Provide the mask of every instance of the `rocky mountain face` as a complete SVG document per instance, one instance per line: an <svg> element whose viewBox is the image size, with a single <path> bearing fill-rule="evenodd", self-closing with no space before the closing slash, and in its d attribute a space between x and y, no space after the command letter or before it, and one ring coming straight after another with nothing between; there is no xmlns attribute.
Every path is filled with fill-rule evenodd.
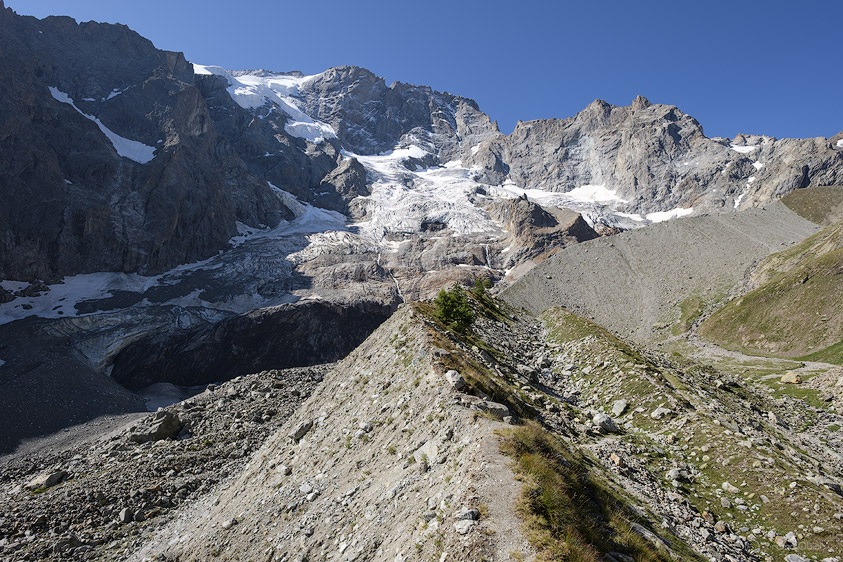
<svg viewBox="0 0 843 562"><path fill-rule="evenodd" d="M811 186L835 185L843 181L843 149L834 138L788 139L740 135L733 140L705 137L701 124L674 106L654 104L639 96L628 107L616 107L598 99L572 118L519 122L511 135L501 135L482 143L463 161L466 165L479 167L481 181L497 184L510 180L520 187L566 192L585 185L602 185L615 192L619 209L643 215L679 208L713 211L725 208L745 208L771 201L794 189Z"/></svg>
<svg viewBox="0 0 843 562"><path fill-rule="evenodd" d="M0 11L0 98L4 107L0 123L0 277L18 279L56 279L65 274L96 271L160 271L207 256L226 246L229 238L236 233L235 221L273 225L291 214L261 179L251 174L232 146L217 133L202 93L195 87L192 67L180 53L159 51L147 40L123 26L90 23L78 24L69 18L53 17L42 20L18 16L4 6Z"/></svg>
<svg viewBox="0 0 843 562"><path fill-rule="evenodd" d="M420 86L391 84L360 67L337 67L310 78L295 72L195 70L180 53L162 51L124 26L76 22L55 16L41 21L2 9L1 70L4 111L0 128L0 190L4 203L0 216L0 278L56 280L66 274L108 271L155 273L214 255L247 227L272 227L296 217L289 200L266 182L304 202L341 212L354 221L366 219L376 170L355 158L415 145L422 150L405 162L412 170L458 162L480 188L512 183L519 188L566 195L584 186L601 186L609 197L553 203L591 213L590 223L611 214L626 227L662 219L651 213L700 212L760 205L798 187L843 182L843 161L837 139L782 139L742 136L731 140L706 138L699 123L673 106L655 105L640 97L628 107L613 107L599 100L572 118L521 122L511 135L503 135L472 100ZM427 222L441 219L432 213Z"/></svg>

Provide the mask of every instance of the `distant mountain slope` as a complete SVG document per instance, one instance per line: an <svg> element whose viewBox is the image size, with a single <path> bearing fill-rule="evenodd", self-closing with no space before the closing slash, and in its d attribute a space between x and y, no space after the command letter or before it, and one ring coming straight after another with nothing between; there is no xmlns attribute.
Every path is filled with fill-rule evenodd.
<svg viewBox="0 0 843 562"><path fill-rule="evenodd" d="M616 209L641 216L678 209L712 212L722 208L746 208L769 202L796 188L841 183L843 170L843 133L829 139L776 139L768 137L740 135L732 140L706 137L699 122L672 105L653 104L639 96L627 107L617 107L598 99L572 118L519 122L511 135L501 135L478 146L463 162L478 167L483 180L495 184L509 179L519 186L566 192L584 185L599 185L615 193L617 200L613 205Z"/></svg>
<svg viewBox="0 0 843 562"><path fill-rule="evenodd" d="M796 213L813 222L822 226L827 226L843 220L843 186L825 186L814 188L794 190L784 196L781 201Z"/></svg>
<svg viewBox="0 0 843 562"><path fill-rule="evenodd" d="M504 135L473 100L426 87L386 82L366 69L350 66L337 67L313 76L262 70L230 70L187 63L181 53L161 51L127 27L53 17L42 20L19 16L0 2L0 102L5 108L0 123L0 279L58 279L68 274L104 271L155 273L212 256L249 228L273 227L295 217L295 203L273 188L284 190L299 200L359 219L389 194L370 192L378 177L378 153L414 149L407 170L448 169L461 172L485 193L496 187L495 197L519 196L526 190L539 203L574 208L593 225L601 221L628 228L679 216L762 204L801 186L843 183L843 136L799 140L741 136L731 140L706 138L699 123L673 106L653 104L639 96L629 107L615 107L598 100L572 118L521 122L511 135ZM421 223L440 222L442 211L431 206Z"/></svg>
<svg viewBox="0 0 843 562"><path fill-rule="evenodd" d="M843 364L843 220L825 228L794 247L770 256L753 272L754 290L728 303L703 322L698 332L705 338L730 349L736 349L756 354L767 354L795 358L805 358Z"/></svg>
<svg viewBox="0 0 843 562"><path fill-rule="evenodd" d="M244 163L215 129L202 95L194 85L192 67L180 53L161 51L126 26L92 23L78 24L69 18L52 17L41 20L17 15L0 4L0 102L4 108L0 119L0 278L54 279L68 273L99 271L158 271L215 254L238 231L235 222L273 225L292 214L261 179L249 173Z"/></svg>
<svg viewBox="0 0 843 562"><path fill-rule="evenodd" d="M547 259L502 293L502 298L514 306L538 313L555 306L565 306L618 333L642 342L670 335L670 327L680 321L680 307L692 302L695 308L723 299L754 263L780 248L792 245L816 231L816 226L792 212L779 202L765 207L741 212L680 219L568 247Z"/></svg>

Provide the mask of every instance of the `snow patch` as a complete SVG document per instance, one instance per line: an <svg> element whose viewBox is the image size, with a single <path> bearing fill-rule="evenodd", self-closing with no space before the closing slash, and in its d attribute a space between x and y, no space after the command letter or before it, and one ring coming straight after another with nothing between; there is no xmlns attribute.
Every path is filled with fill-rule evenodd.
<svg viewBox="0 0 843 562"><path fill-rule="evenodd" d="M616 212L615 214L618 216L636 221L637 222L642 222L646 220L642 215L636 213L634 214L630 213Z"/></svg>
<svg viewBox="0 0 843 562"><path fill-rule="evenodd" d="M564 207L579 204L597 204L604 205L608 203L626 203L627 201L619 197L616 191L608 189L603 185L585 185L566 192L554 192L537 189L520 189L512 180L508 180L503 184L492 189L493 192L501 191L513 197L518 197L525 195L530 199L542 205Z"/></svg>
<svg viewBox="0 0 843 562"><path fill-rule="evenodd" d="M285 125L285 130L289 134L317 144L336 137L336 133L330 125L314 120L301 110L296 99L299 95L299 89L301 85L318 77L320 75L302 76L294 76L281 74L243 75L235 76L232 72L217 66L209 66L193 64L194 73L200 75L216 75L224 78L229 84L227 91L234 101L245 109L256 109L269 103L283 111L291 118Z"/></svg>
<svg viewBox="0 0 843 562"><path fill-rule="evenodd" d="M757 161L752 163L754 167L758 170L762 169L764 166L765 165Z"/></svg>
<svg viewBox="0 0 843 562"><path fill-rule="evenodd" d="M54 87L49 87L50 93L57 101L71 105L76 111L86 118L94 122L105 136L109 139L119 156L128 158L140 164L146 164L155 158L155 148L144 144L140 142L128 139L117 134L112 131L102 123L99 119L80 110L66 93L60 91Z"/></svg>
<svg viewBox="0 0 843 562"><path fill-rule="evenodd" d="M667 211L650 213L646 215L646 220L655 223L662 222L676 218L687 216L693 213L693 207L689 208L677 208Z"/></svg>
<svg viewBox="0 0 843 562"><path fill-rule="evenodd" d="M619 197L616 191L608 189L603 185L584 185L567 192L567 195L575 201L600 203L621 202L628 202Z"/></svg>
<svg viewBox="0 0 843 562"><path fill-rule="evenodd" d="M752 152L758 149L758 146L746 146L730 145L730 149L736 152L743 154L747 154Z"/></svg>
<svg viewBox="0 0 843 562"><path fill-rule="evenodd" d="M76 275L65 277L62 284L49 285L50 291L37 297L19 297L9 303L0 305L0 325L29 316L48 318L73 317L79 316L74 305L83 301L103 299L112 296L112 291L122 291L143 292L157 284L162 276L149 277L133 274L105 272ZM7 290L18 291L27 286L26 282L3 281L1 285ZM29 310L22 309L24 304L31 306Z"/></svg>
<svg viewBox="0 0 843 562"><path fill-rule="evenodd" d="M843 148L843 139L839 139L836 143L836 146L839 148Z"/></svg>

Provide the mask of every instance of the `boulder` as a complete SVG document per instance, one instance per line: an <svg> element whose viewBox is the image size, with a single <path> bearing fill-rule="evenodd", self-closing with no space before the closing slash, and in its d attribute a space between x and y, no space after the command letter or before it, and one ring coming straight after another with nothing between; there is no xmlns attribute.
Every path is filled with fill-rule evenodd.
<svg viewBox="0 0 843 562"><path fill-rule="evenodd" d="M445 376L450 385L458 391L461 391L465 389L467 385L465 380L460 373L455 370L450 370L445 373Z"/></svg>
<svg viewBox="0 0 843 562"><path fill-rule="evenodd" d="M600 430L606 433L618 433L619 429L611 417L603 413L596 413L593 418L593 423L600 428Z"/></svg>
<svg viewBox="0 0 843 562"><path fill-rule="evenodd" d="M621 416L628 406L628 401L624 399L614 400L612 407L612 415L616 417Z"/></svg>
<svg viewBox="0 0 843 562"><path fill-rule="evenodd" d="M784 374L780 379L782 383L789 384L801 384L802 380L800 375L795 372L791 371Z"/></svg>
<svg viewBox="0 0 843 562"><path fill-rule="evenodd" d="M56 485L66 478L68 472L61 470L45 473L31 480L23 486L24 488L31 491L48 488Z"/></svg>
<svg viewBox="0 0 843 562"><path fill-rule="evenodd" d="M655 409L650 415L651 418L656 420L661 419L673 413L671 409L660 406Z"/></svg>
<svg viewBox="0 0 843 562"><path fill-rule="evenodd" d="M129 441L137 443L143 443L175 438L182 429L182 423L176 414L165 410L161 410L155 414L151 421L149 421L133 431L129 436Z"/></svg>
<svg viewBox="0 0 843 562"><path fill-rule="evenodd" d="M482 400L477 405L478 409L483 412L488 414L498 420L502 420L506 417L510 416L510 412L507 406L505 405L487 400Z"/></svg>

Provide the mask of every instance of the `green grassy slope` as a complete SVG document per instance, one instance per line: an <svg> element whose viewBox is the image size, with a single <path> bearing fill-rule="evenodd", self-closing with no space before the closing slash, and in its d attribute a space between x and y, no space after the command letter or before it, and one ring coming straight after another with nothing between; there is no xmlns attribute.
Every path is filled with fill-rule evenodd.
<svg viewBox="0 0 843 562"><path fill-rule="evenodd" d="M757 288L742 297L729 302L700 325L699 333L705 338L725 347L755 354L765 354L794 358L808 358L843 364L843 264L843 220L825 228L796 246L766 258L753 275Z"/></svg>
<svg viewBox="0 0 843 562"><path fill-rule="evenodd" d="M803 217L819 225L828 226L843 219L843 186L829 186L800 189L794 190L783 197L782 202L793 211Z"/></svg>

